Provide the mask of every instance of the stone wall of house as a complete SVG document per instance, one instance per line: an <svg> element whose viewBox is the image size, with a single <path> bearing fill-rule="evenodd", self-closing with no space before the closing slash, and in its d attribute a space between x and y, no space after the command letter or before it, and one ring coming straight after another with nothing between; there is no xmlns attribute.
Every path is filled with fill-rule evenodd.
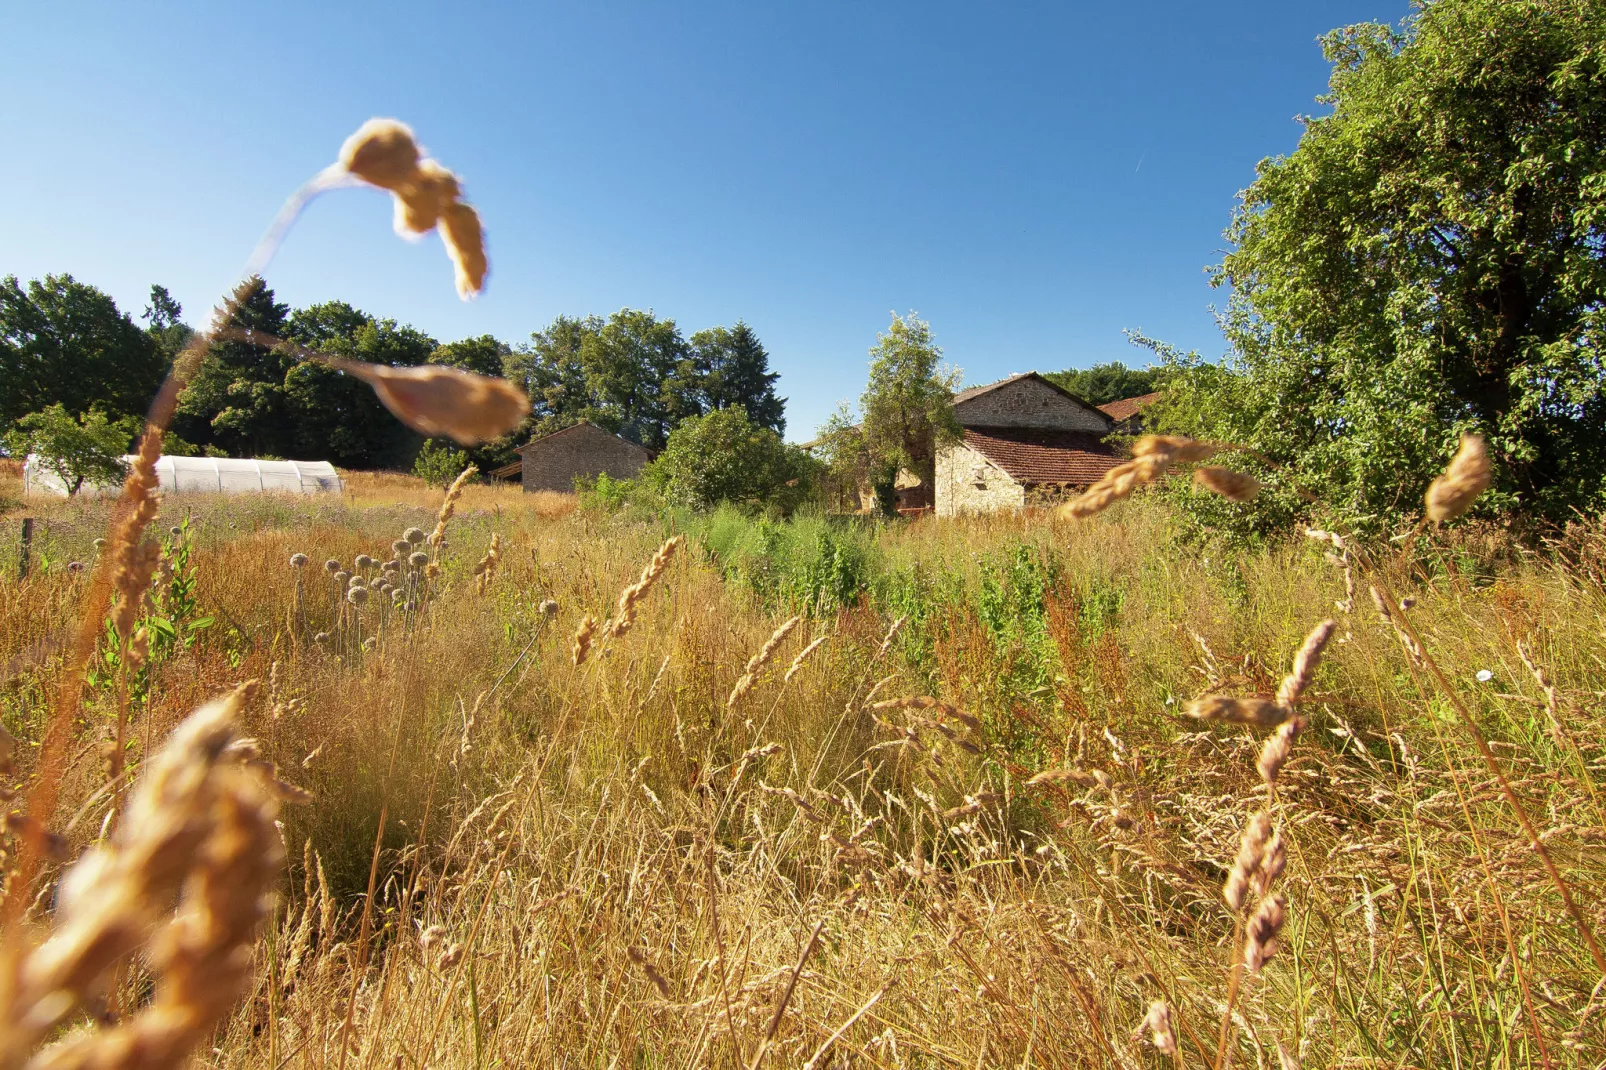
<svg viewBox="0 0 1606 1070"><path fill-rule="evenodd" d="M588 426L581 426L532 443L522 452L522 481L525 492L546 490L568 492L573 490L576 478L593 479L602 472L616 479L635 478L650 457L643 448L600 429Z"/></svg>
<svg viewBox="0 0 1606 1070"><path fill-rule="evenodd" d="M1077 404L1047 384L1035 379L1024 379L955 405L955 412L962 425L977 427L1017 427L1106 432L1111 422L1104 414Z"/></svg>
<svg viewBox="0 0 1606 1070"><path fill-rule="evenodd" d="M985 513L1020 510L1025 502L1025 488L982 454L961 443L940 450L936 459L935 511L938 516L953 516L969 513Z"/></svg>

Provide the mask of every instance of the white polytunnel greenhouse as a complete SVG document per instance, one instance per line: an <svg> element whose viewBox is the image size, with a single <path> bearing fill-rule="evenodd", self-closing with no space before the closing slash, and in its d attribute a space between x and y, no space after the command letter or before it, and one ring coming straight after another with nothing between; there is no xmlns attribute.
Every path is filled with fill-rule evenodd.
<svg viewBox="0 0 1606 1070"><path fill-rule="evenodd" d="M339 493L343 488L342 480L334 467L327 461L291 461L175 456L164 455L157 460L158 494L205 493L288 493L292 494ZM45 466L37 455L28 455L24 465L24 493L66 496L69 488L59 475ZM78 494L91 496L117 493L121 484L86 486ZM124 464L131 464L135 459L133 455L124 455Z"/></svg>

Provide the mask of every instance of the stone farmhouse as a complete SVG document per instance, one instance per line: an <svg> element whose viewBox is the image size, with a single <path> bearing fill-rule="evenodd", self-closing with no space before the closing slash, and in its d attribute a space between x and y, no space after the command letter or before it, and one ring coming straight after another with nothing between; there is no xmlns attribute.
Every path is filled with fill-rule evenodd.
<svg viewBox="0 0 1606 1070"><path fill-rule="evenodd" d="M938 516L1015 510L1051 501L1088 486L1123 459L1104 440L1107 435L1136 426L1142 408L1157 395L1095 407L1034 371L963 391L955 396L953 406L963 431L963 440L938 451L933 503Z"/></svg>
<svg viewBox="0 0 1606 1070"><path fill-rule="evenodd" d="M602 473L619 480L635 478L653 456L647 449L588 422L583 422L535 439L516 449L521 460L492 472L494 476L505 478L520 475L524 491L574 491L576 479L594 479Z"/></svg>

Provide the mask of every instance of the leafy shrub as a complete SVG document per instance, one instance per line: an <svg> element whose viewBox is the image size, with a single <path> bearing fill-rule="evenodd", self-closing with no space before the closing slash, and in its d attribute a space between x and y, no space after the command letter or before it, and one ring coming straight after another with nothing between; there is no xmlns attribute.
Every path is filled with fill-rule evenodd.
<svg viewBox="0 0 1606 1070"><path fill-rule="evenodd" d="M774 508L788 514L810 497L816 482L816 464L802 450L784 442L773 430L753 424L743 407L733 406L684 420L670 435L664 450L643 474L643 480L672 503L705 509L724 502Z"/></svg>

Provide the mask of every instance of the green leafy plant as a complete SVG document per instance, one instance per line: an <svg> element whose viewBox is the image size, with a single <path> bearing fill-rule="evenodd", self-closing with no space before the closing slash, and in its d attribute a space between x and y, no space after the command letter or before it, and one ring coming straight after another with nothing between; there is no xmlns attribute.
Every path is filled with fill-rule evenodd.
<svg viewBox="0 0 1606 1070"><path fill-rule="evenodd" d="M447 487L468 466L469 460L466 452L435 440L426 440L420 449L413 466L413 474L433 485Z"/></svg>
<svg viewBox="0 0 1606 1070"><path fill-rule="evenodd" d="M70 495L75 495L87 484L94 486L113 485L124 477L126 470L122 457L141 423L134 417L110 418L101 408L93 407L76 418L58 403L20 418L6 440L8 450L15 455L35 455L41 467L60 478Z"/></svg>

